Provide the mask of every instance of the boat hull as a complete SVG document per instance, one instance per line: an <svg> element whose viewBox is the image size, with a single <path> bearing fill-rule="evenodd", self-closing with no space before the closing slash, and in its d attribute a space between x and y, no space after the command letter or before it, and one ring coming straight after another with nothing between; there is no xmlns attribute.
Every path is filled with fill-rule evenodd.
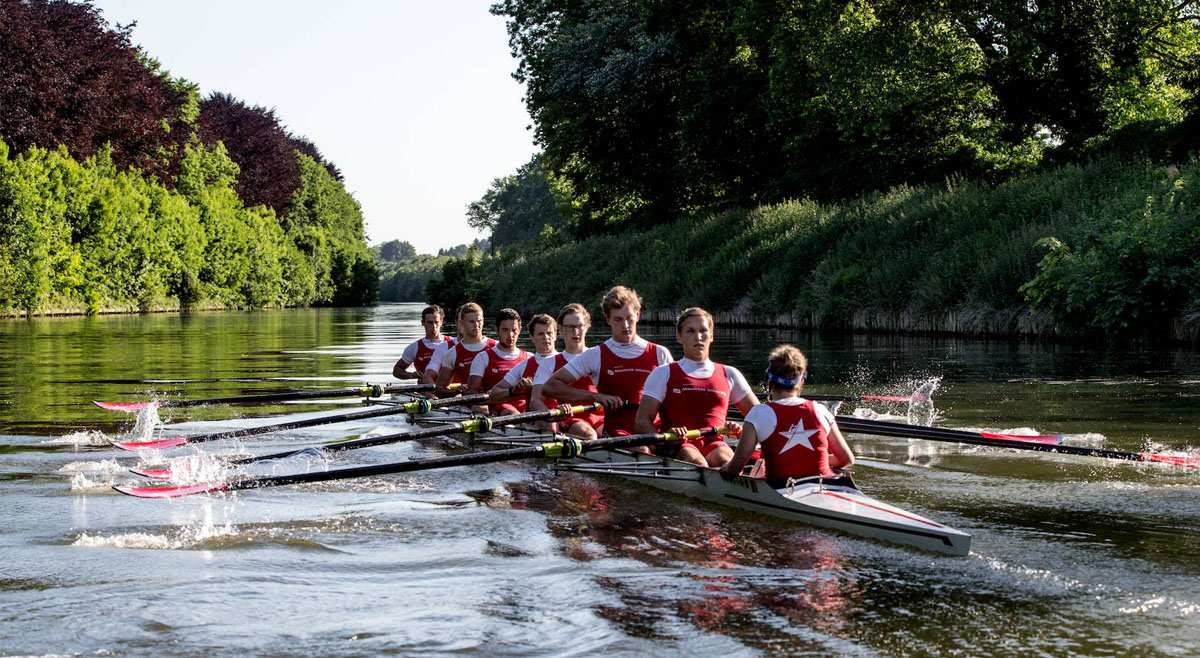
<svg viewBox="0 0 1200 658"><path fill-rule="evenodd" d="M877 500L861 492L847 475L832 479L806 479L776 490L763 479L746 475L725 479L715 470L672 459L626 450L598 450L561 463L563 468L603 475L611 475L691 498L860 536L950 555L967 555L972 541L970 535L908 511ZM517 425L493 429L490 434L511 437L540 432L535 428ZM450 415L463 415L467 411L448 407L434 410L422 418L430 420Z"/></svg>

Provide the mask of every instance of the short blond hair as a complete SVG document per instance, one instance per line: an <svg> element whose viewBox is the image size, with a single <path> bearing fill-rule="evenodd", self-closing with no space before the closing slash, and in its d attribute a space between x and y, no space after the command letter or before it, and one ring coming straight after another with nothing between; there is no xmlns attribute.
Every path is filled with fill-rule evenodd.
<svg viewBox="0 0 1200 658"><path fill-rule="evenodd" d="M462 320L467 313L473 312L479 314L482 319L483 315L483 310L479 304L472 302L466 302L457 309L456 316L457 320Z"/></svg>
<svg viewBox="0 0 1200 658"><path fill-rule="evenodd" d="M573 302L562 307L558 314L557 319L558 324L562 325L566 316L573 313L580 315L586 328L591 326L591 319L590 314L582 304Z"/></svg>
<svg viewBox="0 0 1200 658"><path fill-rule="evenodd" d="M707 311L699 307L690 307L683 310L677 318L676 327L677 334L681 333L684 323L689 319L693 317L702 317L707 319L709 329L714 331L715 327L713 316Z"/></svg>
<svg viewBox="0 0 1200 658"><path fill-rule="evenodd" d="M635 313L640 313L642 300L635 291L624 286L618 285L610 289L603 298L601 306L605 318L609 317L612 311L627 306L631 307Z"/></svg>
<svg viewBox="0 0 1200 658"><path fill-rule="evenodd" d="M807 360L804 354L797 348L789 344L777 346L770 354L768 360L768 372L784 379L798 379L807 372Z"/></svg>

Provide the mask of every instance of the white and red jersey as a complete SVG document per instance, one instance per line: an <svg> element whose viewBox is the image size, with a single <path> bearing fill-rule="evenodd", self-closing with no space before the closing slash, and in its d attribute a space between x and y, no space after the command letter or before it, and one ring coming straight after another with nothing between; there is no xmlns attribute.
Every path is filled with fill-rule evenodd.
<svg viewBox="0 0 1200 658"><path fill-rule="evenodd" d="M534 354L508 371L503 378L500 383L506 385L510 391L515 390L521 380L527 378L533 380L542 363L553 361L557 353L553 353L545 355ZM532 387L528 387L520 394L511 396L504 404L510 405L518 411L523 412L527 410Z"/></svg>
<svg viewBox="0 0 1200 658"><path fill-rule="evenodd" d="M477 343L469 344L459 342L444 355L440 369L444 369L449 364L453 371L452 383L461 383L465 385L468 381L473 361L481 352L490 349L496 345L495 339L487 338Z"/></svg>
<svg viewBox="0 0 1200 658"><path fill-rule="evenodd" d="M587 376L591 377L600 393L617 396L631 403L634 408L605 413L604 433L611 436L621 432L633 433L637 412L636 405L640 403L643 387L647 377L657 366L674 361L666 348L638 337L628 343L619 343L612 339L588 350L584 354L567 364L568 371L577 378Z"/></svg>
<svg viewBox="0 0 1200 658"><path fill-rule="evenodd" d="M791 477L798 478L816 476L830 477L834 475L829 463L829 432L836 422L834 415L822 404L801 398L792 397L755 406L746 416L745 422L752 424L756 431L766 465L767 478L785 479Z"/></svg>
<svg viewBox="0 0 1200 658"><path fill-rule="evenodd" d="M710 427L723 427L729 406L738 403L752 392L745 378L736 368L715 363L709 360L698 361L685 358L680 361L657 367L647 378L641 395L660 401L659 411L662 428L685 427L692 429L702 429Z"/></svg>
<svg viewBox="0 0 1200 658"><path fill-rule="evenodd" d="M456 338L447 338L437 346L432 354L429 362L427 366L427 370L433 370L435 374L440 372L441 365L443 358L447 352L457 344Z"/></svg>
<svg viewBox="0 0 1200 658"><path fill-rule="evenodd" d="M491 346L491 348L477 354L471 364L469 373L469 377L481 377L481 391L488 392L501 381L512 369L530 358L530 353L517 348L510 352L502 351L498 345Z"/></svg>
<svg viewBox="0 0 1200 658"><path fill-rule="evenodd" d="M584 353L571 354L566 352L555 355L553 360L546 361L544 366L539 368L533 381L535 386L545 384L553 374ZM604 410L586 412L582 414L570 416L563 421L566 425L573 421L584 421L594 428L599 427L604 421ZM583 376L576 379L570 386L576 389L591 392L597 392L596 387L590 376ZM543 400L547 408L555 408L560 405L558 400L544 396Z"/></svg>
<svg viewBox="0 0 1200 658"><path fill-rule="evenodd" d="M409 344L403 352L401 359L405 362L412 365L415 372L419 374L424 372L428 368L433 355L438 348L448 341L445 337L440 336L437 340L432 341L426 338L419 339Z"/></svg>

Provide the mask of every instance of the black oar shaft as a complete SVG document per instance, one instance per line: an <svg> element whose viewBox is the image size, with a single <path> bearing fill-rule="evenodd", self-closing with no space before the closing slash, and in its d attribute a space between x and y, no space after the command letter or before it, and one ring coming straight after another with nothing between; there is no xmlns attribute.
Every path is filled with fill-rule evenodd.
<svg viewBox="0 0 1200 658"><path fill-rule="evenodd" d="M574 445L577 452L588 452L605 449L625 448L656 443L675 438L673 434L656 433L618 437L581 442L573 439L533 446L401 462L397 462L299 474L267 477L231 482L223 490L237 490L346 479L461 466L481 464L528 458L573 456L570 452L554 454L566 446Z"/></svg>
<svg viewBox="0 0 1200 658"><path fill-rule="evenodd" d="M553 409L541 410L506 416L479 417L459 422L387 435L374 436L327 444L317 448L323 452L331 454L342 451L428 438L451 433L464 432L486 432L492 427L552 419L571 413L567 407ZM301 449L260 456L244 458L230 462L239 465L290 457L310 449ZM486 399L487 393L477 395L431 401L431 406L443 406L447 404L458 404L477 401L476 398Z"/></svg>
<svg viewBox="0 0 1200 658"><path fill-rule="evenodd" d="M413 385L369 386L317 391L296 391L205 399L185 400L168 399L159 401L158 407L188 407L236 403L251 403L308 399L327 397L345 397L350 396L377 397L386 393L432 391L434 386L426 384Z"/></svg>
<svg viewBox="0 0 1200 658"><path fill-rule="evenodd" d="M412 412L411 405L401 405L379 409L370 409L354 412L325 416L270 425L245 428L187 438L189 443L212 441L286 431L294 429L408 413ZM485 401L488 394L477 395L429 401L429 407L435 407Z"/></svg>
<svg viewBox="0 0 1200 658"><path fill-rule="evenodd" d="M1134 461L1148 461L1142 454L1114 450L1065 445L1055 445L1006 439L988 438L977 433L943 428L934 428L838 416L837 421L839 428L848 431L887 436L969 444L991 447L1036 451Z"/></svg>

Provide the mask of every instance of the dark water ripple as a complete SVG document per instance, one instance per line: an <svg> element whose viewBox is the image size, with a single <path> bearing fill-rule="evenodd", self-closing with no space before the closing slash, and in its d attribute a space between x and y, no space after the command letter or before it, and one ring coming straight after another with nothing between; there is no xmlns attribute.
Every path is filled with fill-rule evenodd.
<svg viewBox="0 0 1200 658"><path fill-rule="evenodd" d="M872 495L972 533L973 553L964 559L932 555L685 500L624 482L552 471L543 464L521 462L166 501L140 501L113 493L110 484L139 480L125 471L141 460L105 447L102 439L133 431L132 420L87 405L90 399L124 400L151 392L208 397L386 381L396 353L419 332L414 307L52 319L0 324L0 655L42 654L330 656L484 654L488 655L1057 656L1187 656L1200 652L1200 474L1174 468L852 435L859 483ZM780 341L793 342L810 354L815 392L900 392L939 375L939 424L963 428L1070 433L1080 445L1200 455L1200 358L1192 350L1096 351L1067 346L907 337L842 336L757 330L719 332L717 356L757 379L764 353ZM268 423L279 414L326 414L355 406L306 403L161 411L174 436ZM196 446L169 455L250 454L403 428L404 421L390 418ZM346 453L329 466L424 458L459 450L434 439ZM679 352L666 328L644 331Z"/></svg>

